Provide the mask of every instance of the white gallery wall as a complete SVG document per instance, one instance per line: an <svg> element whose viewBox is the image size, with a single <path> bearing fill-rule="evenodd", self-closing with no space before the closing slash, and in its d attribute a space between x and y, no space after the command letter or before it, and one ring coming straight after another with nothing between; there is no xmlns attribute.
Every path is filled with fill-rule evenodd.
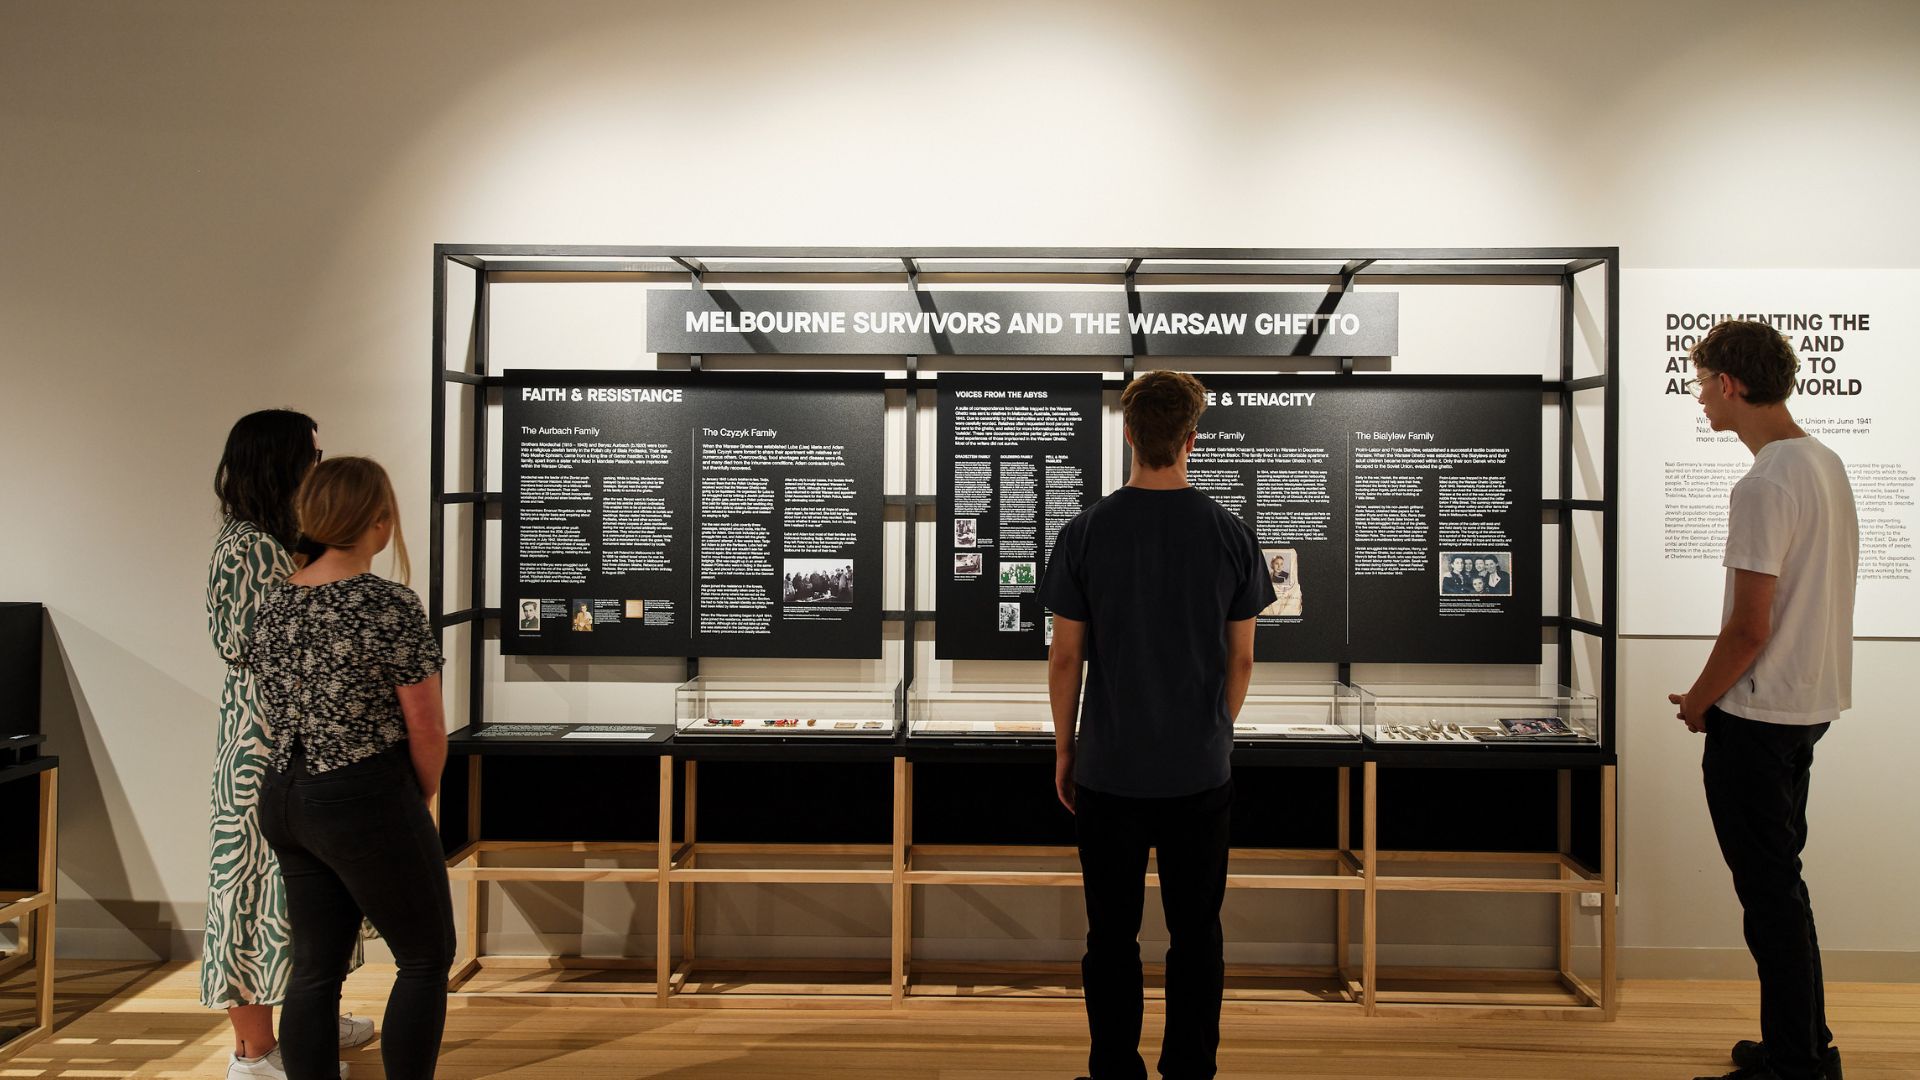
<svg viewBox="0 0 1920 1080"><path fill-rule="evenodd" d="M415 537L425 542L431 244L436 242L817 245L1499 246L1618 245L1633 268L1910 268L1919 263L1920 7L1909 3L1472 4L800 3L128 4L7 1L0 16L0 600L42 600L51 611L46 718L62 767L61 947L82 956L192 955L204 917L205 811L221 668L204 635L203 576L216 521L210 478L227 425L244 411L287 404L317 416L329 453L371 453L393 469ZM1685 687L1708 650L1706 640L1641 637L1620 647L1624 970L1629 974L1745 974L1737 908L1698 793L1698 743L1673 721L1663 695ZM1901 680L1920 643L1862 642L1853 712L1820 747L1808 868L1834 977L1920 978L1920 931L1908 911L1920 874L1895 839L1920 808L1908 771L1920 748ZM818 940L877 924L830 894L737 890L707 923L718 933ZM501 930L541 943L550 924L615 948L650 907L633 896L577 890L510 896ZM954 936L1071 943L1077 897L955 902ZM1397 916L1407 947L1465 944L1450 900ZM1318 911L1280 915L1278 928L1230 911L1229 931L1316 938Z"/></svg>

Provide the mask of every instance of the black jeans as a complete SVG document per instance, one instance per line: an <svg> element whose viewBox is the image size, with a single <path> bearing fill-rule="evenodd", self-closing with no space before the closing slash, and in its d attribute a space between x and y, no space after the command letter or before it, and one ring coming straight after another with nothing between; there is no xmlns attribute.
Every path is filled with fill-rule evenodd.
<svg viewBox="0 0 1920 1080"><path fill-rule="evenodd" d="M1713 708L1708 711L1702 767L1708 806L1717 838L1744 911L1744 932L1761 983L1761 1035L1776 1073L1789 1080L1816 1077L1821 1056L1833 1038L1826 1022L1822 966L1809 893L1803 878L1800 856L1809 835L1806 816L1813 749L1830 725L1795 726L1752 721Z"/></svg>
<svg viewBox="0 0 1920 1080"><path fill-rule="evenodd" d="M1091 1041L1089 1073L1093 1080L1143 1080L1148 1075L1139 1052L1143 1007L1143 972L1138 942L1149 848L1155 850L1169 946L1166 957L1166 1024L1157 1071L1169 1080L1209 1080L1215 1075L1224 966L1220 911L1225 892L1233 783L1179 798L1130 798L1077 788L1075 826L1088 918L1087 950L1081 965Z"/></svg>
<svg viewBox="0 0 1920 1080"><path fill-rule="evenodd" d="M280 1023L280 1045L289 1080L336 1080L338 1056L337 1016L342 984L364 914L392 950L399 970L383 1016L381 1046L387 1080L424 1080L433 1076L445 1020L447 978L455 947L449 884L442 847L403 743L373 758L324 773L311 773L298 755L286 773L269 770L261 800L262 832L277 854L286 883L293 954L291 980Z"/></svg>

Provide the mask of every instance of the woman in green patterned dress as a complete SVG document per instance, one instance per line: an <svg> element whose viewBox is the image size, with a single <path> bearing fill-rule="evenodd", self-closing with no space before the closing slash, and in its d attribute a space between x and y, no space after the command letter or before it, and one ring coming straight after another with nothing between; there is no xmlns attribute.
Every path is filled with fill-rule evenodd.
<svg viewBox="0 0 1920 1080"><path fill-rule="evenodd" d="M259 600L294 572L298 534L292 502L301 480L319 458L316 423L302 413L270 409L243 417L231 428L215 480L224 520L209 566L207 609L211 640L226 663L212 795L212 859L201 978L201 1004L226 1010L234 1029L236 1047L228 1078L282 1078L273 1026L273 1008L285 998L291 966L285 889L275 855L260 834L258 800L270 748L251 673L240 660ZM343 1015L340 1026L342 1046L358 1045L372 1038L372 1022Z"/></svg>

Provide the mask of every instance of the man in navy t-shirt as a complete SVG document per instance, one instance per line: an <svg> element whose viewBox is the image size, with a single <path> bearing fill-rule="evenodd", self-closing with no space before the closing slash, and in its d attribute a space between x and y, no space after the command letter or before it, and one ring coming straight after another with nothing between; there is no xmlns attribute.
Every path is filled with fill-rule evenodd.
<svg viewBox="0 0 1920 1080"><path fill-rule="evenodd" d="M1167 1019L1158 1071L1169 1080L1214 1077L1223 982L1223 939L1219 916L1227 870L1233 719L1244 702L1252 674L1255 617L1276 598L1254 530L1187 483L1186 467L1207 395L1200 381L1184 373L1157 370L1129 384L1121 400L1133 465L1130 482L1068 522L1058 535L1041 588L1041 601L1055 615L1048 684L1056 733L1056 791L1074 817L1090 928L1082 969L1092 1046L1088 1062L1092 1080L1143 1080L1148 1075L1138 1049L1144 1000L1138 941L1148 849L1155 850L1169 940L1166 982Z"/></svg>

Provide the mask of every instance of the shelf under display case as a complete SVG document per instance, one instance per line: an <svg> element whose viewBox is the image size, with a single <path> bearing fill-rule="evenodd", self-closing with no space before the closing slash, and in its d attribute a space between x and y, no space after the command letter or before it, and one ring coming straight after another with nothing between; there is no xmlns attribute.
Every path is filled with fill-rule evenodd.
<svg viewBox="0 0 1920 1080"><path fill-rule="evenodd" d="M891 739L898 730L898 682L869 682L755 679L702 675L676 688L676 738L801 737Z"/></svg>
<svg viewBox="0 0 1920 1080"><path fill-rule="evenodd" d="M1434 685L1378 683L1359 686L1365 739L1374 744L1405 745L1436 749L1451 747L1597 747L1600 743L1598 700L1593 694L1563 686Z"/></svg>

